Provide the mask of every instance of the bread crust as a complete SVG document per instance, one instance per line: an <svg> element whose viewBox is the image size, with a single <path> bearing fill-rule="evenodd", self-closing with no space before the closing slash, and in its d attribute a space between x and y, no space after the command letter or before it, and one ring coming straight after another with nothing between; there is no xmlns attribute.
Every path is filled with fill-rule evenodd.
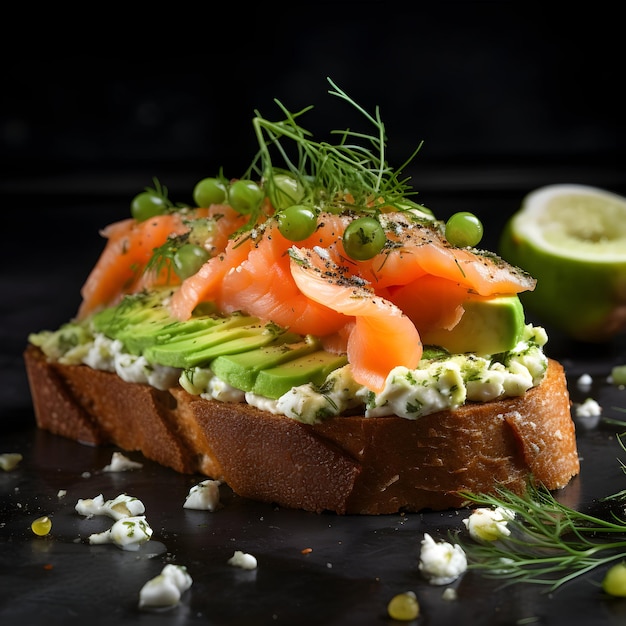
<svg viewBox="0 0 626 626"><path fill-rule="evenodd" d="M386 514L402 511L443 510L465 505L459 491L491 493L499 484L521 494L531 477L551 490L563 488L580 469L570 402L564 370L557 361L550 359L545 381L522 396L485 403L469 403L454 411L443 411L411 420L393 416L370 418L355 416L335 418L312 426L247 405L206 400L178 388L162 391L144 384L126 383L115 374L95 370L83 365L65 365L47 360L39 348L29 344L24 355L38 428L87 444L96 445L113 444L128 451L140 451L145 457L183 473L196 473L224 481L240 496L309 511L331 511L341 514Z"/></svg>

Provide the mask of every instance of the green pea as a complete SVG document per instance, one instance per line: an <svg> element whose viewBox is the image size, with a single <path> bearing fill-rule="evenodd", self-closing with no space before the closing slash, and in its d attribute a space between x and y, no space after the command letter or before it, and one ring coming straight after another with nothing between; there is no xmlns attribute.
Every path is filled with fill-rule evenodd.
<svg viewBox="0 0 626 626"><path fill-rule="evenodd" d="M241 179L234 182L230 187L228 191L228 200L232 208L241 214L245 215L253 213L259 208L265 196L263 191L257 183L252 180Z"/></svg>
<svg viewBox="0 0 626 626"><path fill-rule="evenodd" d="M617 597L626 597L626 562L623 561L612 566L607 572L602 582L602 589L609 595Z"/></svg>
<svg viewBox="0 0 626 626"><path fill-rule="evenodd" d="M304 190L299 182L294 176L287 174L275 174L268 178L267 185L267 193L273 207L278 210L282 210L301 202L304 196Z"/></svg>
<svg viewBox="0 0 626 626"><path fill-rule="evenodd" d="M227 192L226 187L223 181L217 178L209 178L201 179L195 186L193 192L193 197L194 201L198 207L207 207L214 204L222 204L226 199Z"/></svg>
<svg viewBox="0 0 626 626"><path fill-rule="evenodd" d="M144 191L136 195L131 202L131 215L138 221L144 221L152 217L166 213L167 209L167 203L163 197L148 191Z"/></svg>
<svg viewBox="0 0 626 626"><path fill-rule="evenodd" d="M483 226L480 220L473 214L469 212L458 212L451 216L446 223L445 230L445 237L453 246L462 247L475 247L481 241L483 234Z"/></svg>
<svg viewBox="0 0 626 626"><path fill-rule="evenodd" d="M203 248L197 245L187 243L179 248L173 256L173 262L176 273L183 280L196 273L204 263L208 260L209 256L208 252Z"/></svg>
<svg viewBox="0 0 626 626"><path fill-rule="evenodd" d="M278 224L279 230L284 237L291 241L301 241L307 238L313 234L317 227L317 216L314 210L309 207L302 205L293 205L278 213Z"/></svg>
<svg viewBox="0 0 626 626"><path fill-rule="evenodd" d="M400 621L411 621L417 619L420 613L420 606L415 593L411 591L406 592L395 595L389 602L387 608L388 614L392 619Z"/></svg>
<svg viewBox="0 0 626 626"><path fill-rule="evenodd" d="M386 235L380 223L376 218L367 216L358 218L352 221L346 228L343 235L343 244L346 254L354 260L367 260L372 258L381 252L386 242Z"/></svg>

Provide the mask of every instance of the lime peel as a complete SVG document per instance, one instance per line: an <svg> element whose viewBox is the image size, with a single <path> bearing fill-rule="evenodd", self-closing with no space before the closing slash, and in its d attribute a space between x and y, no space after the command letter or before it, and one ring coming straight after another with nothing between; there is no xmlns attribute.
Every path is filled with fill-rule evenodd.
<svg viewBox="0 0 626 626"><path fill-rule="evenodd" d="M607 191L583 185L563 184L543 187L526 196L521 210L514 218L513 228L518 236L528 238L537 246L553 254L591 262L626 262L626 198Z"/></svg>
<svg viewBox="0 0 626 626"><path fill-rule="evenodd" d="M626 198L605 190L584 185L568 184L554 184L537 189L525 197L520 208L507 222L500 238L500 255L510 263L519 267L538 280L534 292L520 294L520 299L528 313L534 314L541 324L560 330L573 339L586 342L605 342L626 330Z"/></svg>

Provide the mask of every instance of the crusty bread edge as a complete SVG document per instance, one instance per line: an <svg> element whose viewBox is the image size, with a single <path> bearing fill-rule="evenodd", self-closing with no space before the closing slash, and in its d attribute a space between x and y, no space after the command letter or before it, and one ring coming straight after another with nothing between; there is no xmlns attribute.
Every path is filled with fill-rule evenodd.
<svg viewBox="0 0 626 626"><path fill-rule="evenodd" d="M395 417L366 418L361 416L335 418L316 425L308 425L243 404L217 402L190 395L181 388L161 391L147 385L127 383L114 374L95 370L83 365L71 366L49 361L37 347L30 345L23 352L38 428L90 445L112 444L129 451L140 451L145 457L183 473L196 473L225 481L239 496L310 511L331 511L341 514L384 514L402 511L443 510L464 505L460 491L491 493L499 485L522 493L531 478L552 490L563 488L580 469L566 378L562 365L550 358L545 381L522 396L485 403L469 403L454 411L443 411L412 420Z"/></svg>

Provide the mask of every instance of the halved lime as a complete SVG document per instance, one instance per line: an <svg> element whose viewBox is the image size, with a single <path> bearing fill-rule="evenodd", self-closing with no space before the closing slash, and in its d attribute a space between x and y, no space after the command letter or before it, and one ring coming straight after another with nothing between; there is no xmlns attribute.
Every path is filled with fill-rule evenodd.
<svg viewBox="0 0 626 626"><path fill-rule="evenodd" d="M504 259L528 272L538 280L534 291L520 294L520 298L528 312L535 315L538 321L563 331L574 339L589 342L603 342L626 330L626 198L606 190L584 185L568 184L556 184L539 188L525 197L519 210L508 221L501 236L499 253Z"/></svg>

